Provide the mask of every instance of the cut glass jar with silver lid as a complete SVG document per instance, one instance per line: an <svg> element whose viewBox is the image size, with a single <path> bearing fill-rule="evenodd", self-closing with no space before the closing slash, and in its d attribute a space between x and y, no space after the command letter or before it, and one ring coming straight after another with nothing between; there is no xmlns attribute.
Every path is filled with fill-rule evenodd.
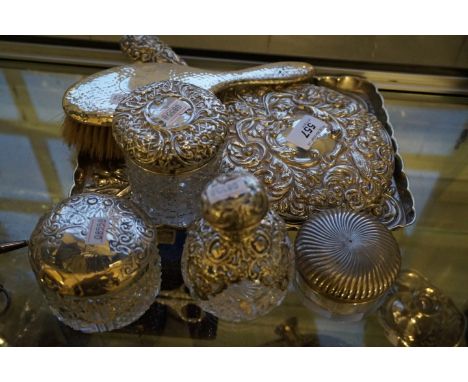
<svg viewBox="0 0 468 382"><path fill-rule="evenodd" d="M380 308L378 312L379 320L389 341L395 346L415 347L454 346L464 346L467 323L466 317L456 306L452 300L423 276L414 270L405 270L400 273L389 297Z"/></svg>
<svg viewBox="0 0 468 382"><path fill-rule="evenodd" d="M182 258L182 272L185 283L194 299L201 308L223 320L235 322L249 320L265 315L280 304L286 296L290 282L294 275L294 260L292 247L286 232L285 223L275 212L269 209L268 198L263 187L255 177L244 171L238 171L221 175L208 184L202 195L202 218L195 221L189 230Z"/></svg>
<svg viewBox="0 0 468 382"><path fill-rule="evenodd" d="M228 118L223 104L209 91L193 85L176 81L163 81L136 89L118 105L114 116L113 127L113 134L117 143L124 152L132 195L132 199L146 211L156 224L162 224L186 228L199 214L199 198L203 188L209 180L218 174L220 159L227 130Z"/></svg>
<svg viewBox="0 0 468 382"><path fill-rule="evenodd" d="M161 278L160 257L158 253L156 231L150 220L142 210L128 200L95 193L85 193L73 196L59 203L49 212L42 216L31 235L29 247L29 259L40 287L52 311L58 319L74 329L89 333L108 331L123 327L138 319L151 306L160 290Z"/></svg>
<svg viewBox="0 0 468 382"><path fill-rule="evenodd" d="M296 265L296 287L306 307L314 312L331 319L343 321L358 321L378 308L394 283L400 270L401 258L398 245L388 229L370 215L337 209L333 209L315 214L300 228L295 243Z"/></svg>

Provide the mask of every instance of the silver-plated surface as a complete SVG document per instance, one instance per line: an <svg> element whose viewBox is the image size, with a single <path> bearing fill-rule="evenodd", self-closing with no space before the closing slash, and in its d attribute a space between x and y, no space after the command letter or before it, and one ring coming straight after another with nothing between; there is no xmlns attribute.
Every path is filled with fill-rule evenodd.
<svg viewBox="0 0 468 382"><path fill-rule="evenodd" d="M385 331L386 336L393 345L410 347L411 346L462 346L467 325L465 316L457 308L451 299L446 296L427 279L414 270L404 270L400 274L396 282L391 295L379 309L379 320Z"/></svg>
<svg viewBox="0 0 468 382"><path fill-rule="evenodd" d="M390 136L395 155L395 167L390 188L383 195L382 213L377 218L389 229L401 228L412 224L415 219L414 201L403 166L403 162L398 152L393 130L384 107L383 99L373 84L362 78L346 76L320 76L316 78L317 84L341 91L351 95L360 103L363 108L367 107L368 111L376 115ZM100 162L92 161L83 155L78 160L77 168L75 172L75 180L72 192L80 192L86 190L115 194L129 185L123 170L124 161ZM294 230L298 229L298 225L292 224L287 227Z"/></svg>
<svg viewBox="0 0 468 382"><path fill-rule="evenodd" d="M189 230L182 258L182 273L185 284L189 289L192 297L202 309L224 320L235 322L249 320L266 314L281 303L285 297L294 272L294 260L285 225L281 218L272 211L268 211L261 221L248 230L233 231L219 230L203 218L196 220ZM252 175L236 174L239 180L246 176L250 178L247 183L258 182ZM223 201L228 201L233 195L229 193L219 199L220 206L226 205ZM257 205L257 198L246 198L245 202ZM260 189L257 185L244 194L250 195ZM255 210L250 206L243 212L239 212L240 215ZM229 215L228 220L233 216L228 203L226 209ZM251 219L243 219L245 223ZM221 221L216 219L216 224Z"/></svg>
<svg viewBox="0 0 468 382"><path fill-rule="evenodd" d="M401 261L399 247L392 235L383 225L369 215L336 209L314 214L301 228L295 241L296 263L297 271L311 288L320 294L337 301L346 302L364 302L375 299L381 296L391 287L399 272Z"/></svg>
<svg viewBox="0 0 468 382"><path fill-rule="evenodd" d="M236 234L247 230L258 225L266 215L269 209L268 198L264 188L261 183L247 172L238 172L227 174L223 174L212 180L207 186L201 195L201 204L202 214L205 220L214 228L227 234ZM213 199L211 195L217 191L228 188L236 192L231 192L229 196Z"/></svg>
<svg viewBox="0 0 468 382"><path fill-rule="evenodd" d="M384 106L384 99L376 86L371 82L364 78L344 75L345 76L320 76L314 77L317 85L325 86L340 91L361 101L367 106L368 111L376 115L391 138L392 145L394 152L394 164L395 168L393 174L392 185L389 191L384 193L383 197L384 203L384 212L377 218L389 229L403 228L414 223L416 216L414 201L409 185L408 178L404 170L404 165L403 160L399 153L397 141L387 112Z"/></svg>
<svg viewBox="0 0 468 382"><path fill-rule="evenodd" d="M186 65L186 62L174 52L170 46L165 43L156 36L152 35L123 35L120 41L120 49L133 61L147 63L145 62L162 63L172 63L182 65Z"/></svg>
<svg viewBox="0 0 468 382"><path fill-rule="evenodd" d="M153 302L160 288L160 258L158 254L155 229L144 213L128 200L95 193L85 193L70 197L55 206L52 210L41 217L31 236L29 248L29 259L39 285L55 315L66 324L78 330L89 332L110 330L127 325L142 315Z"/></svg>
<svg viewBox="0 0 468 382"><path fill-rule="evenodd" d="M115 140L124 153L126 157L142 168L155 173L172 174L196 170L215 157L219 150L223 146L228 127L228 117L224 106L211 92L196 86L177 81L164 81L139 88L119 103L116 110L112 129ZM161 117L173 102L178 102L187 109L172 122L167 122Z"/></svg>
<svg viewBox="0 0 468 382"><path fill-rule="evenodd" d="M383 195L390 191L394 166L394 154L389 135L375 116L367 112L365 106L354 99L325 87L308 84L299 84L286 87L267 88L263 87L237 89L226 92L222 98L233 120L221 170L228 171L240 166L256 175L266 187L273 208L289 223L302 223L314 212L336 207L345 208L356 211L367 211L379 215L384 214ZM304 118L311 118L324 126L314 142L306 149L288 141L288 137Z"/></svg>
<svg viewBox="0 0 468 382"><path fill-rule="evenodd" d="M112 68L92 75L71 86L65 93L63 99L63 108L67 116L82 124L87 124L99 126L111 126L114 112L119 102L135 89L139 87L166 80L178 81L194 85L215 92L240 83L251 84L276 84L300 82L311 79L314 73L313 67L307 63L287 62L273 63L238 71L228 72L218 72L174 64L140 63Z"/></svg>

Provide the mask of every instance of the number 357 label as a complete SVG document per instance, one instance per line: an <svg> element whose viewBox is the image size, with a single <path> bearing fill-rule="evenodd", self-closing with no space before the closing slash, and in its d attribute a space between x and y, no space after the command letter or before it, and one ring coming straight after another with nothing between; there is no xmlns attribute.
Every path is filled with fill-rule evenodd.
<svg viewBox="0 0 468 382"><path fill-rule="evenodd" d="M305 115L292 129L286 137L287 141L305 150L309 150L312 145L318 137L321 132L327 127L327 123L310 115Z"/></svg>

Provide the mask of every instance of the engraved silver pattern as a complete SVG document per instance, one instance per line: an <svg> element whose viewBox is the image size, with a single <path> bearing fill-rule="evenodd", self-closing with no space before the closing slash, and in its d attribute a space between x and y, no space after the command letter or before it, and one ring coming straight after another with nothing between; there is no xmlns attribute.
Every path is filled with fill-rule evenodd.
<svg viewBox="0 0 468 382"><path fill-rule="evenodd" d="M369 212L375 215L393 214L383 202L383 195L391 191L394 166L394 153L389 136L375 116L367 112L365 105L331 89L308 84L283 87L262 87L237 89L220 94L233 120L221 170L228 171L240 166L258 177L266 187L273 207L288 223L299 224L307 219L314 212L336 207ZM284 136L303 115L311 115L328 123L328 131L307 151L287 143Z"/></svg>
<svg viewBox="0 0 468 382"><path fill-rule="evenodd" d="M173 174L197 169L212 159L223 145L228 126L228 117L223 104L210 92L195 86L175 81L163 81L136 90L121 102L117 108L113 126L113 132L115 140L127 156L138 165L150 171L157 173ZM184 113L182 122L175 126L167 126L163 120L158 120L157 115L153 117L151 113L152 108L162 108L167 99L173 99L188 105L189 109Z"/></svg>
<svg viewBox="0 0 468 382"><path fill-rule="evenodd" d="M126 35L121 37L120 44L121 50L133 61L147 63L145 62L166 63L172 63L182 65L186 65L186 62L173 51L171 47L154 35Z"/></svg>

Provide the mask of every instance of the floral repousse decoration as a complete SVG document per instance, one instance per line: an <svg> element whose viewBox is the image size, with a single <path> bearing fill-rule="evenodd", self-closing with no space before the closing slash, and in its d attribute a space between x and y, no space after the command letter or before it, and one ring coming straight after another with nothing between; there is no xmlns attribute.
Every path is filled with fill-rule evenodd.
<svg viewBox="0 0 468 382"><path fill-rule="evenodd" d="M274 214L268 213L256 230L255 234L246 236L243 240L237 242L225 239L217 233L204 221L197 221L194 228L189 234L187 241L187 255L185 259L187 263L188 277L192 282L192 286L196 294L202 299L207 299L221 292L231 284L244 279L254 283L281 290L285 290L288 286L291 277L288 272L291 259L289 242L284 233L283 222Z"/></svg>
<svg viewBox="0 0 468 382"><path fill-rule="evenodd" d="M113 126L113 133L117 142L126 155L145 169L160 173L170 173L181 172L196 169L214 157L223 143L227 131L228 117L223 104L211 92L196 86L176 81L164 81L139 88L133 92L120 103L116 110ZM161 109L168 100L177 100L187 105L187 110L183 116L183 120L174 126L167 125L155 115L154 119L150 114L153 106Z"/></svg>
<svg viewBox="0 0 468 382"><path fill-rule="evenodd" d="M238 89L226 92L222 98L233 120L223 165L225 170L243 167L258 177L266 187L273 207L290 223L299 223L307 219L312 212L337 207L370 212L377 216L387 213L390 207L384 205L383 196L392 192L392 176L394 168L394 153L389 135L375 116L367 112L365 106L354 99L331 89L310 84L302 84L285 87L262 87ZM285 142L285 134L305 115L311 115L327 123L328 131L322 142L306 151Z"/></svg>

